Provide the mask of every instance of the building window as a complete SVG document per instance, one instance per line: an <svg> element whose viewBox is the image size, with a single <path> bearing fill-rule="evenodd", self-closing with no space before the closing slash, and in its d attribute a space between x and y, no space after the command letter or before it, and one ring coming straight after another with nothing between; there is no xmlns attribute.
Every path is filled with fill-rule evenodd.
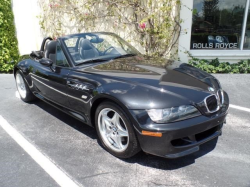
<svg viewBox="0 0 250 187"><path fill-rule="evenodd" d="M234 50L250 49L250 26L249 3L250 0L194 0L193 7L193 18L191 40L191 44L190 49L197 50Z"/></svg>

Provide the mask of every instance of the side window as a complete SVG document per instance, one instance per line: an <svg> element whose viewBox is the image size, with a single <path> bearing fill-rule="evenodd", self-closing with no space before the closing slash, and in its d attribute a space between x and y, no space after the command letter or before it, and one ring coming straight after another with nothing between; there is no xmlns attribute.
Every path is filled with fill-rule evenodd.
<svg viewBox="0 0 250 187"><path fill-rule="evenodd" d="M67 67L69 67L69 65L65 56L62 50L60 45L58 44L57 43L56 56L56 66Z"/></svg>

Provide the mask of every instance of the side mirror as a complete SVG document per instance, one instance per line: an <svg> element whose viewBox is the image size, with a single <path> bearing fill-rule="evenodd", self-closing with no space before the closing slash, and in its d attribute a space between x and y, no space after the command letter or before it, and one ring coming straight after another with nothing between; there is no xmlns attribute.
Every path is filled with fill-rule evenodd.
<svg viewBox="0 0 250 187"><path fill-rule="evenodd" d="M39 60L40 64L41 64L48 67L52 66L53 62L52 60L47 58L44 58Z"/></svg>

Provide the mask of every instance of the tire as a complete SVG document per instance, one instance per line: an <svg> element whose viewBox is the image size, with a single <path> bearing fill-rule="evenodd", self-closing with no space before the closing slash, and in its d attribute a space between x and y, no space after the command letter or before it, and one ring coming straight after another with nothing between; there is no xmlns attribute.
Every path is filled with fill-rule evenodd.
<svg viewBox="0 0 250 187"><path fill-rule="evenodd" d="M133 156L141 150L136 136L133 128L129 119L124 111L119 106L112 102L102 102L97 108L95 115L95 125L97 132L99 138L104 148L110 153L115 156L119 158L129 158Z"/></svg>
<svg viewBox="0 0 250 187"><path fill-rule="evenodd" d="M35 100L36 98L30 90L29 87L26 82L24 78L22 73L18 70L15 75L16 86L19 93L21 99L25 102L29 102Z"/></svg>

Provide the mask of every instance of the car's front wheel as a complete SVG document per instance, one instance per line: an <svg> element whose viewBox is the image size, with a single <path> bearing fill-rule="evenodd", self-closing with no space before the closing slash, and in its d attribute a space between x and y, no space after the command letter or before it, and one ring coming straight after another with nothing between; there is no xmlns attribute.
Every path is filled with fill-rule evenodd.
<svg viewBox="0 0 250 187"><path fill-rule="evenodd" d="M35 100L36 98L30 90L28 86L23 77L22 73L18 70L15 75L15 77L17 89L19 93L20 97L23 101L28 102Z"/></svg>
<svg viewBox="0 0 250 187"><path fill-rule="evenodd" d="M133 128L127 116L123 110L119 106L114 103L110 102L102 102L98 107L96 111L95 119L95 123L98 135L101 142L104 147L112 154L117 157L122 158L127 158L131 157L137 153L140 149L140 147Z"/></svg>

